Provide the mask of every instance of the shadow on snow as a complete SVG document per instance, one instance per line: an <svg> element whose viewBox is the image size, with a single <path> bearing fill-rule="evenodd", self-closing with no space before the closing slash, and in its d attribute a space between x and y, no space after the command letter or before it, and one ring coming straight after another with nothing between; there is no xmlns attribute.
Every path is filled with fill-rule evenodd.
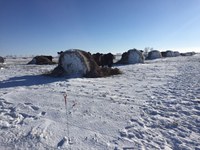
<svg viewBox="0 0 200 150"><path fill-rule="evenodd" d="M66 78L59 78L51 77L40 75L25 75L27 76L14 77L7 79L9 80L0 81L0 88L8 88L22 86L26 86L41 85L55 82L60 81L67 81Z"/></svg>

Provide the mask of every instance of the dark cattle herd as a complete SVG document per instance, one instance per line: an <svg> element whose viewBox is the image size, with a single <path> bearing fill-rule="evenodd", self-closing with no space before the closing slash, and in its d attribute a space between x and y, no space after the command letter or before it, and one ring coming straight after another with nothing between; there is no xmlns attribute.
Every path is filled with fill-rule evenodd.
<svg viewBox="0 0 200 150"><path fill-rule="evenodd" d="M105 66L112 67L113 63L113 61L115 58L115 56L111 53L104 54L100 53L97 53L92 55L94 59L97 64L98 65L104 67Z"/></svg>

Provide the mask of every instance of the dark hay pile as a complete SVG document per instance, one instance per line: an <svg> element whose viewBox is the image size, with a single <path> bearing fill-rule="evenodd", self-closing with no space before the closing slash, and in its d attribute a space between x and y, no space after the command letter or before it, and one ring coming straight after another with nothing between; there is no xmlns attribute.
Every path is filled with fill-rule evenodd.
<svg viewBox="0 0 200 150"><path fill-rule="evenodd" d="M36 56L27 64L31 64L44 65L50 65L57 64L57 63L52 61L52 57L51 59L49 58L47 57L49 56Z"/></svg>
<svg viewBox="0 0 200 150"><path fill-rule="evenodd" d="M92 78L105 77L109 77L109 76L122 74L122 72L117 68L101 67L103 68L99 68L99 70L96 70L92 72L85 75L84 77L88 78Z"/></svg>

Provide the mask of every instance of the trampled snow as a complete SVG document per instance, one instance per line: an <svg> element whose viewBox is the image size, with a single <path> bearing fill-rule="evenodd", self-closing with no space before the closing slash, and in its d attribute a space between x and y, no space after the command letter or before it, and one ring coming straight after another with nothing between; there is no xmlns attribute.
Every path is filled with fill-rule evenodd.
<svg viewBox="0 0 200 150"><path fill-rule="evenodd" d="M7 59L5 64L1 65L0 76L0 150L21 149L35 149L39 150L48 149L97 150L114 149L112 150L145 149L149 150L156 149L200 149L200 55L184 57L179 57L151 60L147 61L143 64L127 65L118 67L124 74L105 78L54 78L40 75L57 67L54 65L25 65L30 59ZM66 94L66 106L64 98Z"/></svg>

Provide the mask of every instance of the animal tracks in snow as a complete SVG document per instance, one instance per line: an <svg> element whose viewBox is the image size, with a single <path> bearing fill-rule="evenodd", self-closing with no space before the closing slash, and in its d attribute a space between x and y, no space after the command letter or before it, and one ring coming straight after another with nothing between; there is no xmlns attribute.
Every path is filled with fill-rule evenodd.
<svg viewBox="0 0 200 150"><path fill-rule="evenodd" d="M151 89L151 95L149 98L140 108L141 111L139 117L132 117L128 122L126 127L119 132L121 138L130 141L135 145L135 139L142 148L142 146L148 149L200 149L200 117L200 106L199 99L200 95L199 88L200 87L198 77L194 78L190 76L196 76L200 74L191 72L187 74L181 70L184 68L178 68L180 72L174 76L170 78L171 80L162 86L158 85ZM184 69L190 70L190 66L185 66Z"/></svg>
<svg viewBox="0 0 200 150"><path fill-rule="evenodd" d="M39 110L39 107L35 106L31 103L24 103L24 104L29 106L34 110L36 111Z"/></svg>
<svg viewBox="0 0 200 150"><path fill-rule="evenodd" d="M39 113L38 114L39 107L35 106L30 103L20 103L16 105L15 105L12 103L8 102L4 99L1 98L0 101L0 119L1 117L0 123L0 127L1 129L5 129L10 127L14 127L17 125L22 125L28 121L29 122L28 120L35 120L39 119L40 116L43 116L47 113L43 111ZM28 109L27 110L27 105L30 108ZM35 112L36 111L38 112Z"/></svg>

